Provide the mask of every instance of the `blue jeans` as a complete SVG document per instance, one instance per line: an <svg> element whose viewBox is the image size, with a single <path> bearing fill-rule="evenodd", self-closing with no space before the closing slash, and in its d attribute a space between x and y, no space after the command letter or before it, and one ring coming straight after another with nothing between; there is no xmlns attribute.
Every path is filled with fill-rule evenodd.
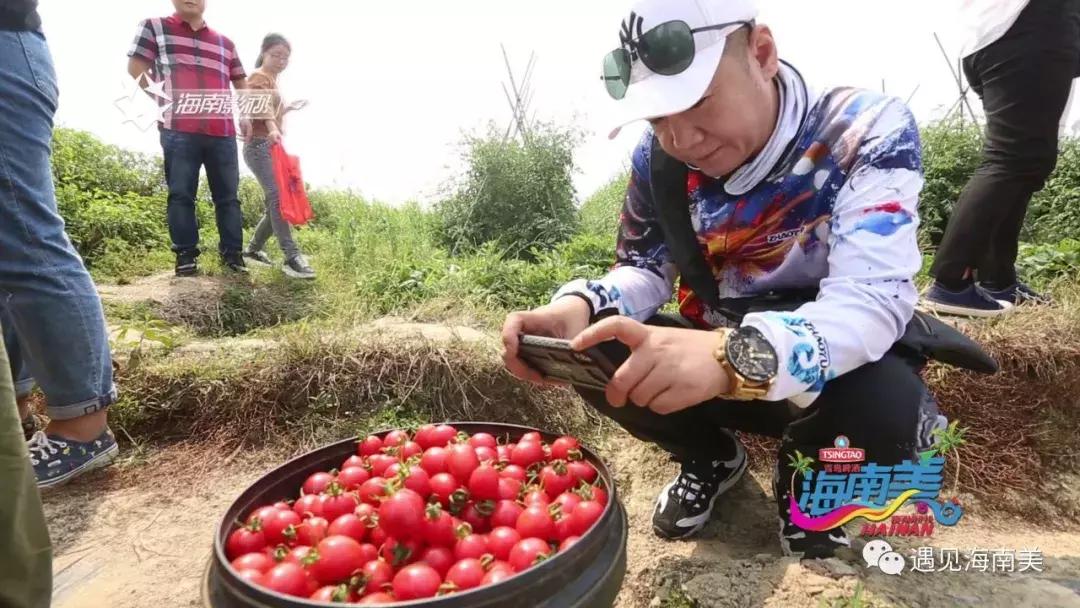
<svg viewBox="0 0 1080 608"><path fill-rule="evenodd" d="M212 199L215 207L216 222L220 238L219 251L222 255L242 252L242 212L238 198L239 166L237 142L234 137L220 137L162 129L160 135L164 156L164 171L169 191L167 207L167 216L173 251L198 254L199 228L195 210L200 168L205 166Z"/></svg>
<svg viewBox="0 0 1080 608"><path fill-rule="evenodd" d="M65 232L64 222L58 212L50 163L50 153L53 119L59 98L51 54L42 33L0 31L0 148L0 307L3 317L5 345L17 368L12 374L24 389L32 375L45 393L49 417L60 420L76 418L106 408L116 399L108 337L100 300L90 276ZM5 331L9 323L15 331Z"/></svg>

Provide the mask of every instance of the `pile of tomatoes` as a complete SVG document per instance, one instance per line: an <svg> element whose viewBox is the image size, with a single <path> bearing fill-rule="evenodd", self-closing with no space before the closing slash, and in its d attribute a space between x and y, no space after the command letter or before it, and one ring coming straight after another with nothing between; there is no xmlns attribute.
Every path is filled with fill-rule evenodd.
<svg viewBox="0 0 1080 608"><path fill-rule="evenodd" d="M375 604L434 597L501 582L569 548L598 521L609 496L594 467L582 459L578 439L565 435L546 445L538 432L525 433L517 442L500 444L493 435L481 432L470 435L445 425L422 425L412 436L406 431L392 431L383 437L371 435L357 442L357 452L342 463L340 469L309 475L294 502L279 502L254 509L228 537L225 552L237 574L250 583L288 595L329 602Z"/></svg>

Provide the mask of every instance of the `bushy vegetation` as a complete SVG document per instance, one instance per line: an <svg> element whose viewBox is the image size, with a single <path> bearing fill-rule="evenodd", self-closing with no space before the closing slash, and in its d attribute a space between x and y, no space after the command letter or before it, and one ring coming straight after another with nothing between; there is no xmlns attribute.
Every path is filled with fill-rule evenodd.
<svg viewBox="0 0 1080 608"><path fill-rule="evenodd" d="M620 173L575 208L573 185L573 149L578 137L571 131L541 124L526 142L493 131L465 138L463 150L469 170L449 187L447 197L431 210L412 204L392 208L345 191L311 190L310 197L317 216L313 224L297 231L302 247L315 259L320 278L317 288L303 293L303 305L284 316L260 309L253 298L232 297L239 303L251 300L237 319L216 318L211 333L244 331L273 316L284 323L299 315L324 316L397 314L436 299L493 312L542 304L562 282L576 277L601 275L612 262L618 220L629 176ZM133 153L103 143L86 133L59 128L55 133L53 159L59 205L74 243L99 281L123 281L172 266L165 217L166 192L159 158ZM1080 141L1065 139L1057 170L1031 205L1019 265L1026 278L1040 284L1074 274L1080 265L1080 177ZM922 129L926 183L921 202L922 242L928 255L939 240L954 202L978 162L981 141L978 129L970 124L938 123ZM251 230L264 209L262 192L255 180L244 178L240 191L247 232ZM217 237L206 184L200 190L198 210L204 249L213 252ZM299 296L284 280L270 281L268 289L288 300Z"/></svg>
<svg viewBox="0 0 1080 608"><path fill-rule="evenodd" d="M580 218L582 230L593 234L608 235L613 239L617 233L619 224L619 217L626 195L629 179L629 174L620 174L613 177L603 186L583 202L580 208Z"/></svg>
<svg viewBox="0 0 1080 608"><path fill-rule="evenodd" d="M982 143L981 128L972 123L947 122L934 124L922 130L923 158L926 180L920 204L923 243L935 247L940 241L953 206L970 177L979 165ZM1080 139L1068 137L1061 140L1057 166L1044 188L1033 197L1021 236L1023 241L1039 245L1055 244L1080 234L1080 180Z"/></svg>
<svg viewBox="0 0 1080 608"><path fill-rule="evenodd" d="M491 243L507 258L536 260L534 250L547 250L571 237L577 229L577 213L574 203L575 194L572 180L574 168L573 151L580 139L576 132L551 125L537 124L520 140L506 138L492 125L484 136L466 136L463 155L467 170L460 183L453 184L454 193L436 207L440 222L439 241L455 254L471 253Z"/></svg>
<svg viewBox="0 0 1080 608"><path fill-rule="evenodd" d="M172 262L166 218L167 189L160 157L128 151L102 142L87 132L59 128L54 131L52 160L58 206L67 226L67 232L89 268L100 279L121 281L169 267ZM215 251L218 238L208 188L203 177L196 211L204 250ZM263 195L258 183L249 176L241 179L239 191L246 229L252 229L263 213Z"/></svg>

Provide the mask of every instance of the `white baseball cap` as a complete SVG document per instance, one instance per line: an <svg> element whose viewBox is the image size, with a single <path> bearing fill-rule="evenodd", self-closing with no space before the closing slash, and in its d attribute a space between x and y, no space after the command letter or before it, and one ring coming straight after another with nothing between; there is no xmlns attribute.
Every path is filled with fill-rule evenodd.
<svg viewBox="0 0 1080 608"><path fill-rule="evenodd" d="M631 57L629 80L624 96L612 104L612 128L608 138L615 138L622 127L638 120L646 120L676 114L690 108L701 99L712 80L723 53L727 36L737 30L740 26L757 18L758 10L755 0L640 0L634 4L628 17L623 20L619 33L620 47ZM694 54L691 65L675 75L664 75L652 71L641 59L640 38L654 28L670 22L683 22L688 26L694 41Z"/></svg>

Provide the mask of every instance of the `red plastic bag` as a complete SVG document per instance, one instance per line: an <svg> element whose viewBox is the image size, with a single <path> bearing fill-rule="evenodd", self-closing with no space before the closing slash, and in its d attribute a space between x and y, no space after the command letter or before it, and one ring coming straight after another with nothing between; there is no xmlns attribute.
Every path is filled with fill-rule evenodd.
<svg viewBox="0 0 1080 608"><path fill-rule="evenodd" d="M274 143L271 148L271 156L278 187L280 214L285 221L296 226L303 225L315 217L305 190L298 157L288 155L281 143Z"/></svg>

